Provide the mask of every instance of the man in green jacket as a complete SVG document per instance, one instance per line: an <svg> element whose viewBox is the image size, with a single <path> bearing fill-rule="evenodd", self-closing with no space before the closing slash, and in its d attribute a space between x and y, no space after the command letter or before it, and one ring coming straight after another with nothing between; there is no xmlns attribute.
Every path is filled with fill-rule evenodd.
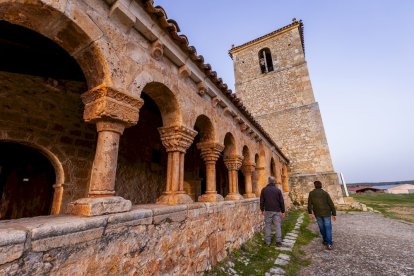
<svg viewBox="0 0 414 276"><path fill-rule="evenodd" d="M308 202L308 212L313 220L316 218L323 240L323 244L327 245L327 249L331 250L333 249L332 232L331 215L334 222L336 219L336 210L332 200L330 196L327 192L322 189L322 183L319 181L315 181L314 184L315 189L309 193Z"/></svg>

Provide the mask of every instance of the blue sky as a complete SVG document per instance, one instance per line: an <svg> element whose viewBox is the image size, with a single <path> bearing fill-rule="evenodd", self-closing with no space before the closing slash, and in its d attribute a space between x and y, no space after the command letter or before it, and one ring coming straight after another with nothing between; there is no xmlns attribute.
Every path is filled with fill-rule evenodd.
<svg viewBox="0 0 414 276"><path fill-rule="evenodd" d="M414 1L406 0L348 0L344 1L310 0L287 1L275 0L220 0L201 1L191 0L155 0L156 4L160 5L166 10L168 17L177 21L183 34L187 36L190 42L228 85L234 90L233 64L227 53L232 44L239 45L290 23L293 17L304 21L305 50L313 88L316 99L319 103L334 165L336 172L343 172L347 182L367 182L403 180L414 180L414 23Z"/></svg>

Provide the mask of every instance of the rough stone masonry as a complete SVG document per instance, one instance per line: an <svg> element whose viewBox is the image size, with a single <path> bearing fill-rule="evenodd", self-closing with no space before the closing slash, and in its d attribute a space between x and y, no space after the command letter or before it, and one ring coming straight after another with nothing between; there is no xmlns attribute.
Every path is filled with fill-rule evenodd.
<svg viewBox="0 0 414 276"><path fill-rule="evenodd" d="M313 181L321 180L325 188L337 203L343 203L342 194L337 175L334 171L318 104L314 97L304 52L303 23L294 19L291 24L241 45L232 48L229 52L233 59L236 83L236 92L255 117L271 136L279 144L290 160L289 167L290 171L289 176L292 200L300 204L305 203L309 191L313 189Z"/></svg>
<svg viewBox="0 0 414 276"><path fill-rule="evenodd" d="M140 274L192 274L204 272L261 228L257 197L268 176L273 175L284 193L285 200L289 202L290 185L294 188L292 195L311 178L300 176L322 171L334 181L327 145L323 144L324 135L314 136L315 132L295 132L293 122L316 130L321 129L319 110L308 93L272 95L272 102L307 103L306 108L299 104L296 112L286 112L275 121L279 132L294 137L296 143L286 146L284 136L269 135L258 121L267 126L253 107L250 111L230 89L182 34L177 23L169 19L164 10L148 0L43 0L23 1L5 0L0 2L0 197L0 274ZM280 69L277 59L272 66L280 75L274 75L271 80L284 86L298 86L309 92L307 74L299 55L286 56L285 64L299 62L294 71ZM269 50L256 53L258 69L270 72ZM297 43L299 39L293 27L276 39L277 43ZM291 81L289 74L302 71L300 81ZM242 93L243 87L236 83L236 89ZM294 176L289 186L289 170Z"/></svg>

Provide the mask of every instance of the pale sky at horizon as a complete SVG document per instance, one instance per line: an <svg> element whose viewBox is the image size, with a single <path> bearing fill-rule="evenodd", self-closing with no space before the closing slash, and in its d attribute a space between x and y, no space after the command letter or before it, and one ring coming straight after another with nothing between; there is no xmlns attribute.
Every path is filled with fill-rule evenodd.
<svg viewBox="0 0 414 276"><path fill-rule="evenodd" d="M268 0L249 1L243 0L217 0L205 1L183 0L155 0L155 5L160 5L166 10L168 17L177 21L182 33L186 35L190 42L212 67L234 92L233 62L227 53L232 44L239 45L291 23L292 18L302 19L304 24L305 53L315 97L319 104L335 170L343 173L347 182L368 182L414 180L414 89L412 83L414 79L414 1L404 0L355 0L339 1L317 0L280 1Z"/></svg>

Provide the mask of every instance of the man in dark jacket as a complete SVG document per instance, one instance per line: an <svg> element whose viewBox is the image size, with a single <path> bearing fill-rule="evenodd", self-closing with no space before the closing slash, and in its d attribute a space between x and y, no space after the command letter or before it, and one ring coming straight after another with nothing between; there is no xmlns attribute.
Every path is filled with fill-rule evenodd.
<svg viewBox="0 0 414 276"><path fill-rule="evenodd" d="M333 250L332 232L331 215L334 221L336 220L336 210L332 200L330 196L327 192L322 189L322 183L319 181L315 181L314 184L315 189L309 193L308 202L308 212L313 220L316 218L323 240L323 244L326 245L329 250Z"/></svg>
<svg viewBox="0 0 414 276"><path fill-rule="evenodd" d="M271 233L272 221L275 225L276 231L276 245L280 247L282 239L281 226L281 221L284 217L285 213L285 208L283 196L281 190L276 187L275 182L275 178L271 176L268 179L268 185L262 189L260 197L260 208L262 213L265 217L265 243L270 246L271 242Z"/></svg>

